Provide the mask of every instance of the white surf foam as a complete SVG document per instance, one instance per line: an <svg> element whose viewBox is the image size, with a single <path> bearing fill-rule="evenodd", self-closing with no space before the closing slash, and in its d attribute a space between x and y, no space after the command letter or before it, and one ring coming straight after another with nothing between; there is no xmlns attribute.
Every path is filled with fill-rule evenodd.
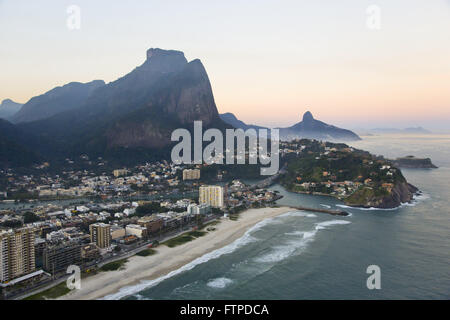
<svg viewBox="0 0 450 320"><path fill-rule="evenodd" d="M220 277L222 278L217 278L209 281L206 285L212 288L222 289L228 286L233 283L233 280L229 279L230 278Z"/></svg>
<svg viewBox="0 0 450 320"><path fill-rule="evenodd" d="M297 236L302 236L296 240L290 240L284 245L274 246L270 253L261 256L256 258L255 261L261 263L275 263L286 259L291 256L295 253L298 254L302 252L307 247L310 242L314 241L316 235L319 230L325 229L334 225L340 225L349 224L352 222L345 220L328 220L320 223L316 223L314 229L309 231L297 231L289 233L286 233L286 235Z"/></svg>
<svg viewBox="0 0 450 320"><path fill-rule="evenodd" d="M285 235L294 236L298 236L304 234L305 231L293 231L295 232L291 232L285 233Z"/></svg>
<svg viewBox="0 0 450 320"><path fill-rule="evenodd" d="M303 212L304 211L294 211L292 212L288 212L284 214L280 215L280 217L306 217L313 218L318 217L315 214Z"/></svg>
<svg viewBox="0 0 450 320"><path fill-rule="evenodd" d="M348 206L346 205L336 204L337 207L348 209L352 209L366 211L394 211L401 207L391 208L380 208L368 207L370 208L356 207Z"/></svg>
<svg viewBox="0 0 450 320"><path fill-rule="evenodd" d="M316 225L315 229L318 230L327 229L325 228L331 226L335 225L338 225L349 224L352 222L345 220L328 220L330 221L319 222L321 223L316 223Z"/></svg>
<svg viewBox="0 0 450 320"><path fill-rule="evenodd" d="M329 209L332 207L329 205L323 204L319 204L322 206Z"/></svg>
<svg viewBox="0 0 450 320"><path fill-rule="evenodd" d="M127 297L154 286L165 280L189 270L200 264L206 263L210 260L218 258L223 255L231 253L247 244L258 240L250 234L269 224L278 222L273 218L268 218L258 223L248 230L246 232L243 236L232 243L224 247L208 253L194 260L178 269L171 272L163 276L153 280L142 280L139 284L132 286L127 286L122 288L116 293L105 296L100 300L118 300L122 298Z"/></svg>

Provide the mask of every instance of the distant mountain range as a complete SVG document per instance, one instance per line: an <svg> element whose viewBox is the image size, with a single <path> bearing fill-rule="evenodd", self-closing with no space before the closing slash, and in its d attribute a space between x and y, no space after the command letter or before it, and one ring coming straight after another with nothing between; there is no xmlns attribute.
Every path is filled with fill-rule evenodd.
<svg viewBox="0 0 450 320"><path fill-rule="evenodd" d="M311 112L307 111L303 116L302 121L290 127L284 128L278 128L280 131L280 139L285 140L289 140L303 138L330 141L350 141L361 140L361 138L350 130L342 129L325 123L314 118ZM249 129L263 129L264 127L253 125L248 125L238 119L231 113L220 114L222 120L235 127L246 130Z"/></svg>
<svg viewBox="0 0 450 320"><path fill-rule="evenodd" d="M21 123L34 121L48 118L59 113L72 110L77 108L84 104L89 96L94 92L94 90L105 85L105 82L101 80L96 80L85 84L74 82L67 84L61 87L57 87L40 96L34 97L25 104L22 107L10 120L14 123Z"/></svg>
<svg viewBox="0 0 450 320"><path fill-rule="evenodd" d="M25 149L49 159L77 156L84 154L99 156L119 162L132 162L150 160L169 156L172 143L170 137L173 130L179 128L193 129L193 121L202 119L204 128L214 127L222 130L232 127L220 119L214 99L209 79L205 69L200 60L187 61L182 52L172 50L148 49L146 62L121 78L108 84L98 80L86 84L72 83L52 90L38 97L32 98L12 119L15 125L9 124L0 127L0 136L11 136L10 141ZM15 148L11 149L9 145L2 145L0 153L13 155ZM14 141L14 136L26 137ZM12 163L3 159L3 163Z"/></svg>
<svg viewBox="0 0 450 320"><path fill-rule="evenodd" d="M432 132L422 127L412 127L408 128L401 129L391 128L376 128L368 130L369 133L388 134L431 134Z"/></svg>
<svg viewBox="0 0 450 320"><path fill-rule="evenodd" d="M4 99L0 105L0 119L4 119L10 121L15 114L21 109L22 105L23 104L17 103L15 102L10 99Z"/></svg>
<svg viewBox="0 0 450 320"><path fill-rule="evenodd" d="M226 128L261 129L265 127L245 124L230 113L219 115L214 99L209 78L203 65L199 59L188 62L181 51L157 49L149 49L144 63L116 81L106 84L101 80L84 83L73 82L53 89L39 96L34 97L22 106L9 100L2 101L0 112L8 110L6 120L0 120L0 166L4 167L21 165L25 166L38 161L62 161L66 158L78 157L82 154L106 159L113 163L124 165L165 158L169 160L171 148L174 144L170 139L172 131L178 128L186 128L192 132L194 120L202 120L204 129L217 128L224 131ZM281 139L306 138L335 141L360 140L358 136L349 130L341 129L314 119L310 112L305 112L302 121L288 128L280 128Z"/></svg>
<svg viewBox="0 0 450 320"><path fill-rule="evenodd" d="M229 124L235 128L244 129L242 130L253 129L257 130L262 129L268 129L265 127L254 125L249 125L238 119L236 117L233 113L223 113L225 114L220 114L220 118L224 121Z"/></svg>

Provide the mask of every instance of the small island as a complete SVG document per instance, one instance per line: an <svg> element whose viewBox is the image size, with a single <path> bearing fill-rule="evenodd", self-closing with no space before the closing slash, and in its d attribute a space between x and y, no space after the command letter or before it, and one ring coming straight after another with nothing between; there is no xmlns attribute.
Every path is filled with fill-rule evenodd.
<svg viewBox="0 0 450 320"><path fill-rule="evenodd" d="M407 182L401 171L390 161L382 157L373 155L368 152L352 148L347 145L303 139L282 143L281 148L283 163L285 167L284 173L280 177L280 183L289 190L294 192L312 194L332 196L342 201L348 206L368 208L395 208L404 203L412 201L418 189Z"/></svg>
<svg viewBox="0 0 450 320"><path fill-rule="evenodd" d="M413 156L408 156L404 157L398 158L392 161L395 166L402 168L428 168L430 169L439 168L433 164L430 158L417 158Z"/></svg>

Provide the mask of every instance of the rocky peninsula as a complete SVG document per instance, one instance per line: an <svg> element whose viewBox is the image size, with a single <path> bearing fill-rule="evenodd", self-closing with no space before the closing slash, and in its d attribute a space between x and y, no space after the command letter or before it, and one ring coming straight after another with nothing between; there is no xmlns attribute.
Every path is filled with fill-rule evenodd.
<svg viewBox="0 0 450 320"><path fill-rule="evenodd" d="M347 205L354 207L391 209L412 201L418 190L415 186L409 184L399 168L390 161L380 156L376 156L362 150L355 149L343 144L304 139L281 143L282 162L286 169L280 177L280 183L289 190L294 192L332 196L342 201Z"/></svg>

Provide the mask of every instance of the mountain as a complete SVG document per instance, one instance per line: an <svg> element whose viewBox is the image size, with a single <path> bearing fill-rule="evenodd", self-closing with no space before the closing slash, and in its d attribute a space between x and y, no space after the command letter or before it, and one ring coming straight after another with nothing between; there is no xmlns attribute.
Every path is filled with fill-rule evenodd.
<svg viewBox="0 0 450 320"><path fill-rule="evenodd" d="M117 161L148 160L164 156L170 156L170 146L174 144L170 139L172 131L178 128L193 130L193 121L201 120L205 129L211 127L222 129L231 127L220 119L214 99L210 82L205 69L200 60L187 61L183 52L171 50L149 49L145 62L123 77L106 85L101 86L90 93L82 104L74 109L59 113L42 120L18 124L19 128L28 134L33 134L38 140L38 149L46 150L45 154L50 157L62 157L83 154L97 155Z"/></svg>
<svg viewBox="0 0 450 320"><path fill-rule="evenodd" d="M372 133L383 134L431 134L432 132L422 127L411 127L409 128L400 129L394 128L375 128L368 131Z"/></svg>
<svg viewBox="0 0 450 320"><path fill-rule="evenodd" d="M268 129L268 128L260 126L254 125L249 125L238 119L236 117L233 113L223 113L225 114L220 114L220 118L227 123L231 125L235 128L244 129L242 130L253 129L257 130L262 129Z"/></svg>
<svg viewBox="0 0 450 320"><path fill-rule="evenodd" d="M0 119L10 120L21 108L23 104L17 103L15 102L10 99L4 99L0 105Z"/></svg>
<svg viewBox="0 0 450 320"><path fill-rule="evenodd" d="M361 140L359 136L349 130L339 128L314 119L311 112L307 111L303 117L303 121L287 128L278 128L280 131L280 139L285 140L291 140L297 138L303 138L332 141L344 141ZM246 130L249 129L269 129L266 127L246 124L246 123L240 120L232 113L225 113L220 115L221 119L234 127Z"/></svg>
<svg viewBox="0 0 450 320"><path fill-rule="evenodd" d="M97 80L87 83L72 82L61 87L57 87L39 96L31 98L11 119L13 123L21 123L34 121L48 118L54 115L77 108L84 104L88 97L97 89L105 85L104 81L100 80Z"/></svg>
<svg viewBox="0 0 450 320"><path fill-rule="evenodd" d="M34 138L28 135L14 125L7 121L0 118L0 167L9 167L30 165L38 161L40 157L36 151L31 147L35 142Z"/></svg>
<svg viewBox="0 0 450 320"><path fill-rule="evenodd" d="M290 127L286 128L280 128L280 139L287 140L298 138L303 138L320 140L333 141L350 141L361 140L361 138L350 130L342 129L325 123L314 118L311 112L307 111L303 116L303 120L300 122Z"/></svg>

